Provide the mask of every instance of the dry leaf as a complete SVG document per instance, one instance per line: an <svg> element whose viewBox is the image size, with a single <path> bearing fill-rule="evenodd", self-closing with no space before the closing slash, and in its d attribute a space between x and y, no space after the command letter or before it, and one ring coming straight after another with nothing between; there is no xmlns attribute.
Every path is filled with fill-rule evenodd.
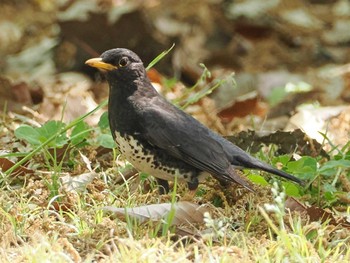
<svg viewBox="0 0 350 263"><path fill-rule="evenodd" d="M328 125L330 119L338 115L342 112L346 110L349 106L335 106L333 107L307 108L299 109L295 115L291 117L287 126L285 130L291 131L290 130L300 129L306 133L310 137L317 140L319 143L323 143L324 138L319 132L326 134L329 139L334 142L334 140L337 136L338 130L334 131L330 131Z"/></svg>
<svg viewBox="0 0 350 263"><path fill-rule="evenodd" d="M267 105L262 102L256 97L252 98L250 98L243 101L239 101L230 107L226 108L218 113L218 117L220 117L222 121L222 122L227 123L231 122L235 117L239 117L241 118L250 115L265 116L267 112Z"/></svg>
<svg viewBox="0 0 350 263"><path fill-rule="evenodd" d="M302 213L306 213L311 221L319 221L323 223L327 221L332 225L340 225L344 227L350 228L350 222L348 222L346 218L342 217L338 218L336 218L332 212L326 210L316 206L309 206L309 207L302 204L294 198L290 197L286 200L285 208L288 209L292 211L298 211Z"/></svg>
<svg viewBox="0 0 350 263"><path fill-rule="evenodd" d="M15 163L5 158L0 158L0 170L1 168L2 172L5 172L14 166ZM13 176L20 176L26 174L33 174L34 172L34 171L23 166L18 167L20 168L15 169L12 173Z"/></svg>
<svg viewBox="0 0 350 263"><path fill-rule="evenodd" d="M84 163L86 164L86 168L91 172L93 172L93 171L91 167L91 162L88 158L88 157L83 154L79 151L79 153Z"/></svg>
<svg viewBox="0 0 350 263"><path fill-rule="evenodd" d="M105 207L104 210L114 213L118 218L125 220L126 216L139 220L142 223L148 221L158 221L164 218L169 214L172 209L172 203L163 203L161 204L155 204L138 207L130 208L118 208L110 206ZM190 202L184 201L173 204L173 208L175 212L174 218L172 222L172 225L199 223L203 223L203 217L204 213L209 211L208 206L200 205Z"/></svg>
<svg viewBox="0 0 350 263"><path fill-rule="evenodd" d="M67 175L60 178L61 179L62 185L67 192L76 191L80 192L84 190L85 190L86 186L96 177L99 175L95 172L88 172L90 173L85 173L75 176Z"/></svg>

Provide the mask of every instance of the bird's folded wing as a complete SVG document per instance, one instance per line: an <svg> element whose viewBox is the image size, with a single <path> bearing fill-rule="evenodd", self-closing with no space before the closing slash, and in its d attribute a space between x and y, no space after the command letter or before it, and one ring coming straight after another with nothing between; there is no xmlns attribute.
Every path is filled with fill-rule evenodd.
<svg viewBox="0 0 350 263"><path fill-rule="evenodd" d="M222 146L216 139L217 135L201 124L192 117L179 110L172 105L167 104L168 107L158 106L154 104L143 113L144 116L142 124L145 130L145 139L151 144L162 149L166 150L169 154L186 162L201 170L206 171L214 175L222 175L224 178L227 173L230 165Z"/></svg>

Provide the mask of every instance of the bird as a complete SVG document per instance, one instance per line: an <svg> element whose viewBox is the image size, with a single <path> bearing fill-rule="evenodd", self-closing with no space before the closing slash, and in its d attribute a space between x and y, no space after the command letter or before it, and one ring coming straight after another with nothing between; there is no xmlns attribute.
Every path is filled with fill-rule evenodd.
<svg viewBox="0 0 350 263"><path fill-rule="evenodd" d="M245 168L261 170L285 178L301 185L304 181L255 158L204 125L189 114L180 109L165 99L152 85L142 61L137 54L127 48L114 48L104 52L97 58L89 59L84 63L103 72L109 85L108 114L110 129L120 153L138 170L149 174L155 177L159 186L160 195L169 192L169 181L174 181L176 176L178 182L186 182L189 190L196 190L199 184L210 175L223 184L236 183L253 192L252 184L237 171Z"/></svg>

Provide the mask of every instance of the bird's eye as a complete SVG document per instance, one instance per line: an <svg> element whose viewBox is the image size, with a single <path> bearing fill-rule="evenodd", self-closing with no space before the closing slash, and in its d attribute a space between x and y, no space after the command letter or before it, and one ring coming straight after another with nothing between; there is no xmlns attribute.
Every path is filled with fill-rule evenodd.
<svg viewBox="0 0 350 263"><path fill-rule="evenodd" d="M125 57L124 57L120 59L119 63L119 67L125 67L128 63L128 59Z"/></svg>

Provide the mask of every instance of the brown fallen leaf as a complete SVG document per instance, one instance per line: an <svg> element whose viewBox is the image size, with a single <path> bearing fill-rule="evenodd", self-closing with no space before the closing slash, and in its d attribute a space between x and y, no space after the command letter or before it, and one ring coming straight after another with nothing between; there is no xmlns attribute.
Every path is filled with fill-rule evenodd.
<svg viewBox="0 0 350 263"><path fill-rule="evenodd" d="M133 219L137 219L142 223L148 221L158 221L164 218L171 212L172 208L172 203L163 203L161 204L155 204L137 207L131 208L120 208L109 206L105 207L104 210L110 212L114 213L119 219L125 220L127 216ZM204 205L200 205L185 201L174 203L173 208L175 212L174 218L171 225L176 225L198 223L203 223L204 213L209 211L209 207Z"/></svg>
<svg viewBox="0 0 350 263"><path fill-rule="evenodd" d="M15 97L17 102L22 103L20 104L32 105L33 103L31 96L30 91L28 84L24 82L19 82L21 83L14 84L12 87L12 93L13 93Z"/></svg>
<svg viewBox="0 0 350 263"><path fill-rule="evenodd" d="M348 222L346 218L342 217L338 218L336 218L332 212L326 210L316 206L306 206L302 204L294 198L290 197L286 200L285 206L287 210L288 209L291 211L298 211L302 213L306 213L306 214L309 218L309 220L313 222L315 221L319 221L323 223L327 221L332 225L340 225L344 227L350 228L350 222Z"/></svg>
<svg viewBox="0 0 350 263"><path fill-rule="evenodd" d="M29 88L27 83L21 82L17 84L13 84L10 79L0 75L0 105L1 109L4 109L5 105L7 110L22 114L23 112L22 106L25 105L32 106L32 100Z"/></svg>
<svg viewBox="0 0 350 263"><path fill-rule="evenodd" d="M12 172L12 177L21 176L25 174L33 174L34 172L34 170L29 169L23 166L20 166L20 167L16 169ZM5 172L11 168L15 165L15 163L11 161L6 158L0 158L0 170L1 168L2 172Z"/></svg>
<svg viewBox="0 0 350 263"><path fill-rule="evenodd" d="M231 107L226 108L218 113L218 117L223 121L221 122L227 123L231 122L234 118L238 117L242 118L248 115L255 115L260 116L262 117L266 115L267 111L267 105L264 103L260 101L258 97L253 97L255 98L250 98L243 101L239 101L235 102Z"/></svg>
<svg viewBox="0 0 350 263"><path fill-rule="evenodd" d="M71 211L73 206L71 203L63 202L54 201L51 203L50 210L61 211L63 211L68 212L66 211Z"/></svg>

